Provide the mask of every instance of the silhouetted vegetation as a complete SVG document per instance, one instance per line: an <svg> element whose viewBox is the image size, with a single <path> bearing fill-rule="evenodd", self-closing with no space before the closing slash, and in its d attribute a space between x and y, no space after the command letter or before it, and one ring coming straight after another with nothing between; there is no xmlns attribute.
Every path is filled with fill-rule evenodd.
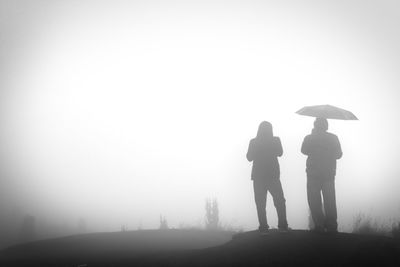
<svg viewBox="0 0 400 267"><path fill-rule="evenodd" d="M167 219L166 220L165 216L160 215L160 224L159 228L160 230L164 230L169 229Z"/></svg>
<svg viewBox="0 0 400 267"><path fill-rule="evenodd" d="M382 226L378 224L376 220L374 221L373 222L372 218L363 214L359 214L355 217L353 225L352 233L360 234L375 235L387 235L388 231Z"/></svg>
<svg viewBox="0 0 400 267"><path fill-rule="evenodd" d="M212 201L209 199L206 200L205 209L206 209L205 228L208 230L215 230L219 228L219 212L218 203L216 199L213 199Z"/></svg>

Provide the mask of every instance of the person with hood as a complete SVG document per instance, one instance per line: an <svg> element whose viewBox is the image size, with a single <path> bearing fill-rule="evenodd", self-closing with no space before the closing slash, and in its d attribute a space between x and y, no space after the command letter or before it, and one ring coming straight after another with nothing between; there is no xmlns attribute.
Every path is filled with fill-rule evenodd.
<svg viewBox="0 0 400 267"><path fill-rule="evenodd" d="M269 226L267 222L266 211L266 206L267 192L269 191L273 198L274 204L277 211L278 219L278 229L282 231L288 231L288 225L286 215L286 208L284 195L280 179L280 169L278 159L283 153L281 142L279 137L273 136L272 124L264 120L259 126L257 136L250 141L247 154L247 160L253 163L251 175L253 182L254 193L259 225L259 230L262 234L268 232Z"/></svg>
<svg viewBox="0 0 400 267"><path fill-rule="evenodd" d="M314 127L311 134L305 137L301 148L301 152L308 156L306 163L307 183L307 194L308 202L314 224L314 231L319 232L328 232L333 233L337 232L337 214L335 190L336 161L342 157L341 145L337 136L331 133L327 132L328 128L328 121L323 118L317 118L314 122ZM324 213L322 207L321 192L323 197Z"/></svg>

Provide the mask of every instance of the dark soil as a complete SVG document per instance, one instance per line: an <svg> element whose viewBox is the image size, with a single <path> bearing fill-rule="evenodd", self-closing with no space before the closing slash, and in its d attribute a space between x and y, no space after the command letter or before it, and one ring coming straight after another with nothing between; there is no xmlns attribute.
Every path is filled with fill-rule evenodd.
<svg viewBox="0 0 400 267"><path fill-rule="evenodd" d="M257 231L247 232L235 235L231 239L232 233L220 231L215 232L195 230L157 230L114 233L101 233L48 240L15 246L1 251L0 258L0 266L147 266L317 266L400 266L400 241L389 237L361 235L343 233L333 234L319 234L301 230L295 230L288 233L281 233L274 231L267 235L261 236Z"/></svg>

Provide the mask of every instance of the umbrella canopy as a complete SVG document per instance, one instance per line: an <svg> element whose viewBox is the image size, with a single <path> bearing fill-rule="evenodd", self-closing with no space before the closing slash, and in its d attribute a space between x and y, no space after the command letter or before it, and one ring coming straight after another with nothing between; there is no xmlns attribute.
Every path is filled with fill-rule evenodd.
<svg viewBox="0 0 400 267"><path fill-rule="evenodd" d="M348 120L358 120L358 118L351 112L334 106L328 105L316 105L314 106L308 106L304 107L296 112L297 114L302 115L314 117L317 117L329 119Z"/></svg>

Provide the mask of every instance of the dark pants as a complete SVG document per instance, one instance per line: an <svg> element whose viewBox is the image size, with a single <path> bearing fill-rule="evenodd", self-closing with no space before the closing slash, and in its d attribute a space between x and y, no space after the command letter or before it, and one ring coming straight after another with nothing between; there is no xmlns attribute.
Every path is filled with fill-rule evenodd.
<svg viewBox="0 0 400 267"><path fill-rule="evenodd" d="M266 206L267 192L269 191L272 195L275 207L277 211L278 219L278 228L287 228L288 224L287 224L285 200L280 180L278 179L271 179L269 180L254 180L253 182L255 201L257 209L257 213L260 226L260 229L264 228L265 229L269 228L267 221L266 212Z"/></svg>
<svg viewBox="0 0 400 267"><path fill-rule="evenodd" d="M312 217L314 222L315 228L319 230L326 229L329 231L337 231L337 213L335 191L335 183L334 176L327 177L323 175L311 175L307 174L307 192L308 202ZM325 214L322 209L322 205L321 192L323 197L323 203Z"/></svg>

